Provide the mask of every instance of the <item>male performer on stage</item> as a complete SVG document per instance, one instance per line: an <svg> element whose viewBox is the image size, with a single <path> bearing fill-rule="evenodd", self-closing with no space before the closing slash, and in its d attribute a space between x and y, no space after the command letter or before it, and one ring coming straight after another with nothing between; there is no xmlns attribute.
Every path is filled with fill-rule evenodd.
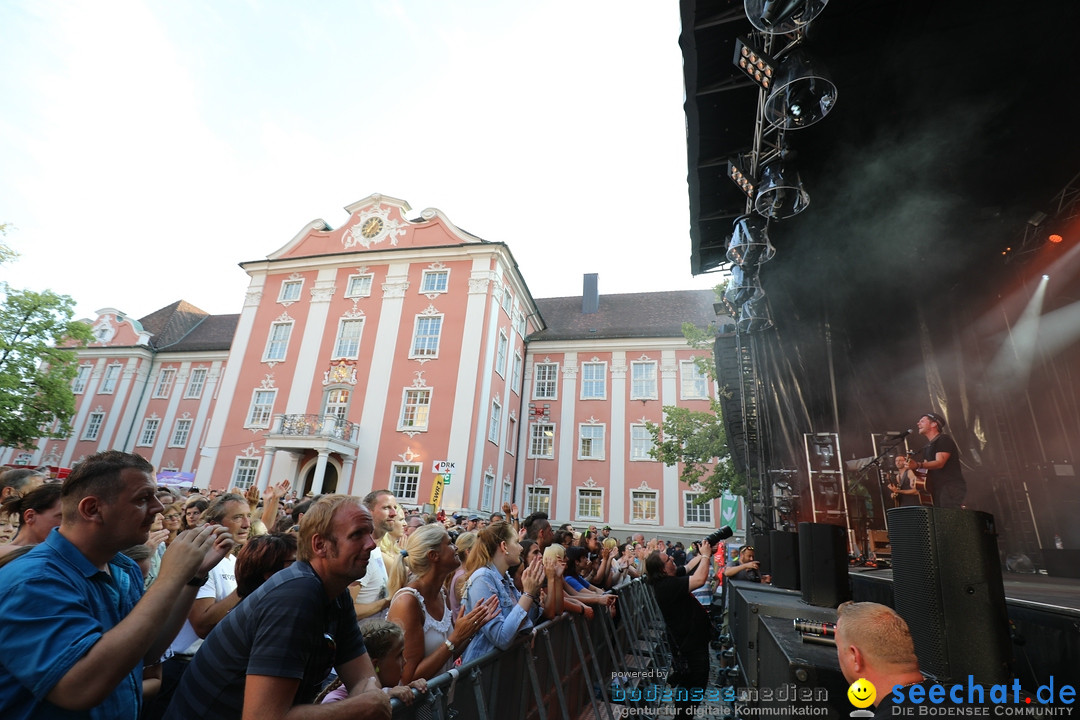
<svg viewBox="0 0 1080 720"><path fill-rule="evenodd" d="M915 474L913 470L908 469L908 458L902 454L898 454L895 459L897 474L895 482L888 485L896 503L896 507L921 506L921 500L919 492L915 487Z"/></svg>
<svg viewBox="0 0 1080 720"><path fill-rule="evenodd" d="M928 444L919 450L907 466L909 470L926 469L928 473L928 486L936 506L947 508L961 508L967 490L959 459L958 447L950 436L943 434L946 422L938 415L931 412L922 416L917 422L918 432L928 440Z"/></svg>

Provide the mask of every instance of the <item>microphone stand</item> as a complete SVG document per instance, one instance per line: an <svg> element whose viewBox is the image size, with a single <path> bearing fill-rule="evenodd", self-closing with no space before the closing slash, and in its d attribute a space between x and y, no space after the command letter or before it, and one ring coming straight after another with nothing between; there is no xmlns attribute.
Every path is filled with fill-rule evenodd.
<svg viewBox="0 0 1080 720"><path fill-rule="evenodd" d="M888 519L884 495L880 478L883 471L880 465L880 461L902 443L909 433L905 432L897 435L892 440L887 439L882 442L882 450L878 455L870 460L856 471L856 484L862 484L868 477L870 468L877 467L879 474L879 480L877 487L885 522L886 531L888 531Z"/></svg>

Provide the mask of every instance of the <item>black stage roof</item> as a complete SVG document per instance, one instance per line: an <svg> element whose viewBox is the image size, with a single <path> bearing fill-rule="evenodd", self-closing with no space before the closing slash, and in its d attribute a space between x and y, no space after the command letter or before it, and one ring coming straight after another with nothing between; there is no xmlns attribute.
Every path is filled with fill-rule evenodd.
<svg viewBox="0 0 1080 720"><path fill-rule="evenodd" d="M895 302L894 292L913 279L940 292L971 280L971 269L1000 266L1002 249L1023 237L1027 220L1037 211L1050 212L1051 199L1080 172L1080 145L1071 131L1080 113L1078 32L1080 28L1080 3L1063 0L1037 3L990 0L832 0L809 26L807 47L828 67L839 90L833 112L813 126L786 134L811 199L807 211L769 227L778 252L773 264L762 266L763 285L784 277L817 293L832 285L844 301L857 297L860 305ZM684 56L693 274L712 271L724 262L725 245L733 217L742 213L745 198L727 175L726 158L751 149L757 91L732 62L735 38L753 31L740 0L681 0Z"/></svg>

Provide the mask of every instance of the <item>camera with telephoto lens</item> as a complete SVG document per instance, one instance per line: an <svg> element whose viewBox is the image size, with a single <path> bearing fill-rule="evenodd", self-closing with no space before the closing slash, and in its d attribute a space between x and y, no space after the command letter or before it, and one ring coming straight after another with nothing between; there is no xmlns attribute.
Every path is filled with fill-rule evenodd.
<svg viewBox="0 0 1080 720"><path fill-rule="evenodd" d="M703 539L703 542L708 544L712 547L715 548L718 543L733 536L733 531L730 526L725 526L719 529L718 529Z"/></svg>

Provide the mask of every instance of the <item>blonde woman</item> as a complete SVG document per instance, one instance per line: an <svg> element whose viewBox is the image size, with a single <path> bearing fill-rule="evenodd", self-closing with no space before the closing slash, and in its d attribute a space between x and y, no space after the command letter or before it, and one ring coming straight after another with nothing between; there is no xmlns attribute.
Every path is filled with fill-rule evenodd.
<svg viewBox="0 0 1080 720"><path fill-rule="evenodd" d="M507 522L497 522L480 530L467 562L468 577L465 596L465 608L468 613L488 602L493 597L497 598L499 613L485 624L466 650L462 659L466 663L478 658L497 648L503 650L510 646L518 634L532 629L541 616L539 592L545 571L542 561L539 557L525 568L522 574L523 593L519 592L507 572L510 566L520 562L522 551L517 532Z"/></svg>
<svg viewBox="0 0 1080 720"><path fill-rule="evenodd" d="M455 657L484 625L499 614L498 600L493 597L479 604L469 613L453 615L446 601L445 589L446 579L461 565L456 552L445 529L438 524L421 526L409 536L405 550L401 551L401 559L390 573L388 589L392 597L387 619L403 627L405 635L404 665L400 682L407 684L418 679L429 680L449 669Z"/></svg>
<svg viewBox="0 0 1080 720"><path fill-rule="evenodd" d="M449 581L449 599L451 611L456 614L462 604L464 595L466 575L466 561L470 551L476 541L476 534L471 532L465 532L459 535L455 543L460 566L452 575Z"/></svg>

